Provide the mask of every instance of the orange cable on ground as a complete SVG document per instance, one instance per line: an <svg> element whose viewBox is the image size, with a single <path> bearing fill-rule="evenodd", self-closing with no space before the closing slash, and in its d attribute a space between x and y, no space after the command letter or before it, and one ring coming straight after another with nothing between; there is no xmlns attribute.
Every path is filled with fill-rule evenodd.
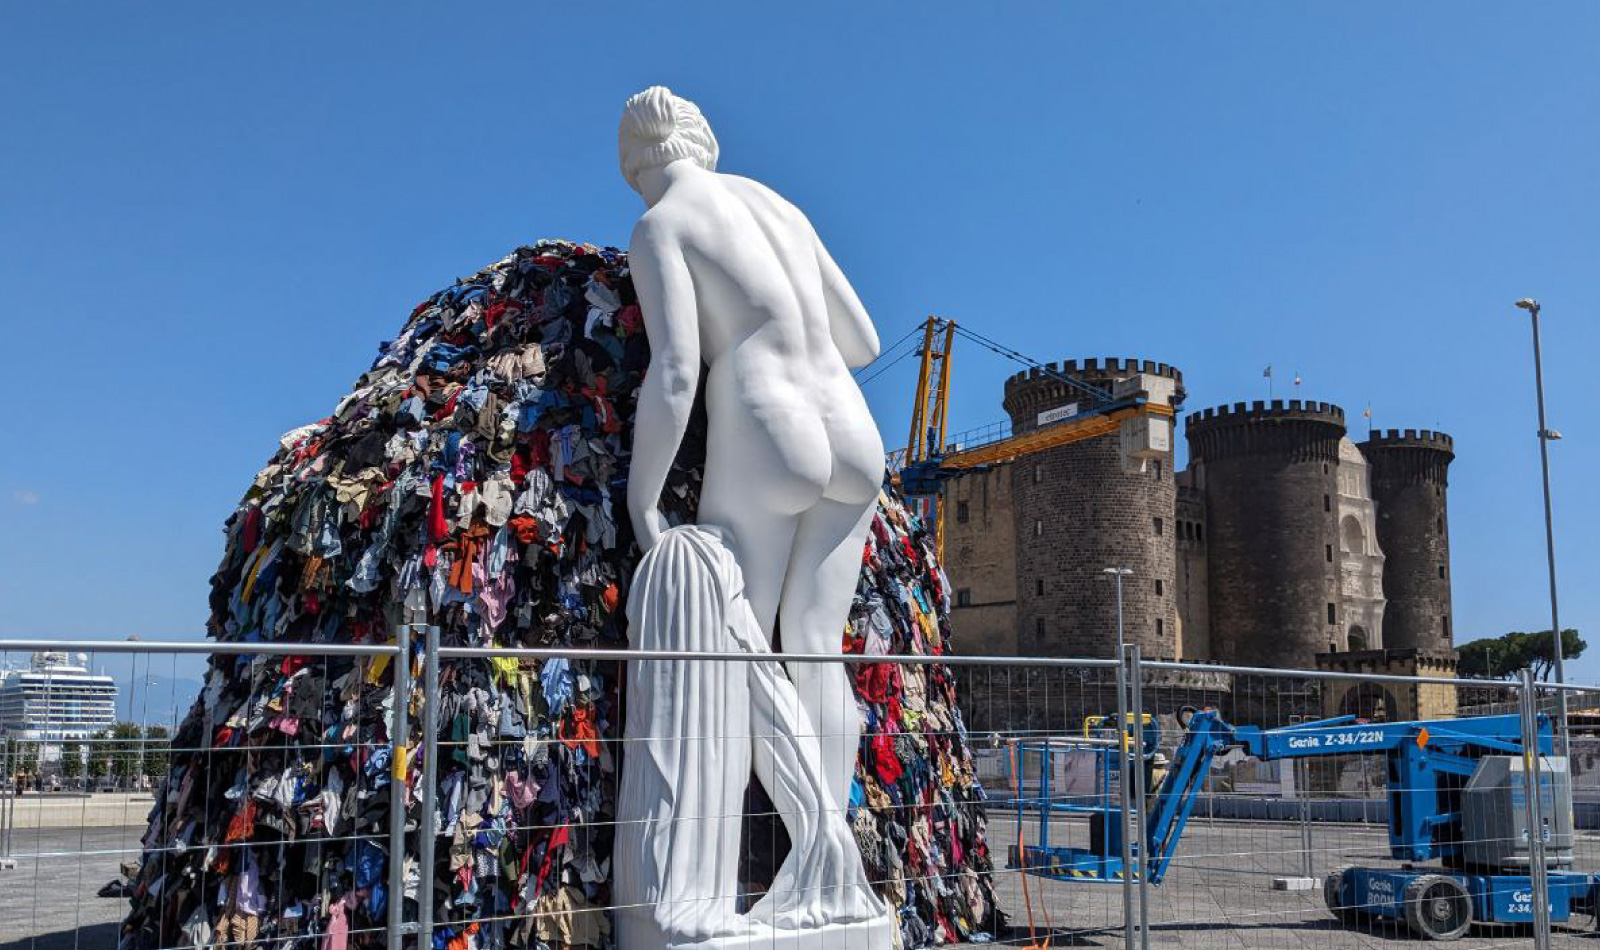
<svg viewBox="0 0 1600 950"><path fill-rule="evenodd" d="M1028 891L1028 863L1025 847L1025 823L1021 818L1019 809L1017 836L1017 849L1019 868L1022 875L1021 885L1028 922L1029 936L1029 943L1023 945L1021 950L1047 950L1049 942L1048 935L1045 943L1038 943L1033 915L1031 899ZM1022 793L1022 777L1018 765L1016 746L1017 740L1013 739L1007 741L1012 773L1014 793L1020 797ZM1043 902L1042 884L1041 886L1041 902ZM1046 927L1050 926L1046 915Z"/></svg>

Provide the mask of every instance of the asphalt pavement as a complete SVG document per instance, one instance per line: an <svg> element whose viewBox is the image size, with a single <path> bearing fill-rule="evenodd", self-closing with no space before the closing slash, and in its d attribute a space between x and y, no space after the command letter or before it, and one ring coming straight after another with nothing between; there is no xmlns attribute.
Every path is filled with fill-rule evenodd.
<svg viewBox="0 0 1600 950"><path fill-rule="evenodd" d="M1312 824L1309 869L1320 885L1311 891L1273 891L1272 878L1298 876L1308 869L1301 827L1293 823L1239 822L1192 820L1163 884L1148 889L1149 947L1164 950L1357 950L1423 945L1407 933L1389 928L1348 929L1334 920L1322 903L1320 876L1342 864L1390 864L1382 826ZM20 831L13 845L18 867L0 871L0 950L113 950L127 899L96 897L96 891L117 875L120 862L137 859L140 827ZM1001 869L995 878L998 895L1013 924L1010 932L997 935L1000 945L1123 948L1121 885L1060 882ZM1477 928L1452 947L1462 950L1533 947L1531 932L1502 928ZM990 843L1001 865L1017 831L1013 820L1002 814L991 818ZM1576 854L1578 868L1600 869L1600 839L1585 835ZM1082 824L1058 822L1051 827L1052 843L1086 844ZM1558 947L1600 947L1593 935L1560 928L1553 944ZM1039 832L1031 820L1024 830L1030 844Z"/></svg>

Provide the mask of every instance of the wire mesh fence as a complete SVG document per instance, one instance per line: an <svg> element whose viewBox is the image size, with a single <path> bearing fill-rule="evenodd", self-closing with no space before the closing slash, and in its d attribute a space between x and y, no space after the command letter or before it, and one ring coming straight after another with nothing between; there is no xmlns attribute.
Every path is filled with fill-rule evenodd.
<svg viewBox="0 0 1600 950"><path fill-rule="evenodd" d="M968 916L922 930L924 944L976 942L1020 946L1367 947L1446 938L1465 948L1569 946L1594 933L1600 861L1600 691L1572 686L1339 671L1286 671L1147 661L1127 658L796 657L788 662L843 666L869 728L849 800L828 817L847 824L862 852L864 878L889 906ZM612 796L629 747L620 721L566 720L563 734L543 735L506 708L482 731L476 707L517 692L537 706L553 669L581 702L589 681L624 684L631 654L439 646L436 633L417 626L391 645L72 644L26 695L0 746L0 947L616 947L609 885L619 860ZM740 880L725 898L742 912L803 902L782 887L790 814L753 786L734 813L659 819L742 825ZM751 727L686 730L672 738L683 746L764 740ZM158 910L142 944L125 925L131 896ZM0 643L0 668L33 669L35 644ZM225 681L249 701L207 712L206 693ZM689 665L748 665L758 658L662 655ZM558 823L537 802L569 795ZM99 697L108 678L118 698L109 717ZM927 698L948 687L948 704Z"/></svg>

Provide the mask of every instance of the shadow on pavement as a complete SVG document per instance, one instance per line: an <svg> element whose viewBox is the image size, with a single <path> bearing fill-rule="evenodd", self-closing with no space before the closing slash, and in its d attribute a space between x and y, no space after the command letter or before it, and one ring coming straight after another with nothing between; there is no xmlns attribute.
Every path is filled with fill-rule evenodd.
<svg viewBox="0 0 1600 950"><path fill-rule="evenodd" d="M108 923L59 931L0 943L0 950L92 950L109 950L117 946L120 924Z"/></svg>

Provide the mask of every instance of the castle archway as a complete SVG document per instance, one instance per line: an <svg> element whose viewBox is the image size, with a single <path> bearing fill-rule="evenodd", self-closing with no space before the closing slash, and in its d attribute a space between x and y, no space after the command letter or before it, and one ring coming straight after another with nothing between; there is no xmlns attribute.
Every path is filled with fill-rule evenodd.
<svg viewBox="0 0 1600 950"><path fill-rule="evenodd" d="M1365 682L1350 687L1345 693L1340 703L1340 714L1376 721L1395 721L1400 715L1400 708L1392 692L1380 684Z"/></svg>
<svg viewBox="0 0 1600 950"><path fill-rule="evenodd" d="M1357 554L1366 554L1366 545L1365 530L1359 519L1352 515L1347 514L1342 518L1340 530L1342 547L1346 553Z"/></svg>

